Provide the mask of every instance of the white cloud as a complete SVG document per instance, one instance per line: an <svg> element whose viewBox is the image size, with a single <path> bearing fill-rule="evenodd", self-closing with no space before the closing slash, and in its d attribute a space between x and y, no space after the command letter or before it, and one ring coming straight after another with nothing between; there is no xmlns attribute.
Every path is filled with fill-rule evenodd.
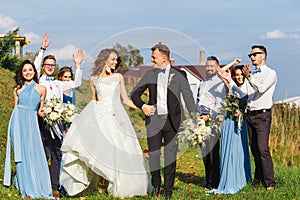
<svg viewBox="0 0 300 200"><path fill-rule="evenodd" d="M300 37L300 35L294 34L290 34L290 37L295 39L299 39Z"/></svg>
<svg viewBox="0 0 300 200"><path fill-rule="evenodd" d="M299 39L300 37L300 35L299 34L289 33L285 33L278 29L275 30L266 32L266 33L259 36L259 38L264 39L279 39L286 38L295 39Z"/></svg>
<svg viewBox="0 0 300 200"><path fill-rule="evenodd" d="M38 35L33 32L28 32L30 33L26 33L24 34L26 38L27 36L28 40L29 38L30 44L41 44L42 40L42 38Z"/></svg>
<svg viewBox="0 0 300 200"><path fill-rule="evenodd" d="M5 31L15 29L16 27L16 21L13 19L9 17L5 16L0 16L0 29L4 29Z"/></svg>
<svg viewBox="0 0 300 200"><path fill-rule="evenodd" d="M68 60L68 61L73 59L72 56L73 54L77 54L78 48L74 45L69 44L59 49L50 49L48 50L47 48L47 54L51 54L55 55L56 59L59 60L64 61Z"/></svg>
<svg viewBox="0 0 300 200"><path fill-rule="evenodd" d="M264 39L279 39L288 37L288 35L280 30L278 29L275 30L266 32L266 33L259 36L259 38Z"/></svg>

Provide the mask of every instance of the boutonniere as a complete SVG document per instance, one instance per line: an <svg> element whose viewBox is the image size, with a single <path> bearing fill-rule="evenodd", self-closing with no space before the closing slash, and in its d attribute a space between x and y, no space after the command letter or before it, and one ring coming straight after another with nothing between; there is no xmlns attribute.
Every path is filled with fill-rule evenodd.
<svg viewBox="0 0 300 200"><path fill-rule="evenodd" d="M168 87L171 83L172 79L175 74L173 73L171 74L170 74L168 82Z"/></svg>

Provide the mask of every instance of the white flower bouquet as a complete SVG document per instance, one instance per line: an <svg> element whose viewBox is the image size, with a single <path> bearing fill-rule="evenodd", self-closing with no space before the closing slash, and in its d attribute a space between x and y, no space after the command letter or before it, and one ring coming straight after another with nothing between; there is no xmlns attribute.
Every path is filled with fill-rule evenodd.
<svg viewBox="0 0 300 200"><path fill-rule="evenodd" d="M63 122L63 118L64 106L61 100L62 99L56 98L52 98L50 99L45 101L44 108L45 115L44 120L46 121L49 128L52 127L53 123L56 122Z"/></svg>
<svg viewBox="0 0 300 200"><path fill-rule="evenodd" d="M77 111L75 105L71 104L73 103L68 102L68 103L64 105L64 110L62 114L63 121L66 126L69 127L74 120L77 114Z"/></svg>
<svg viewBox="0 0 300 200"><path fill-rule="evenodd" d="M209 124L211 123L207 123L202 119L200 117L200 113L198 113L192 118L190 118L183 121L178 134L178 142L181 142L186 143L192 147L193 148L195 148L197 144L201 145L204 145L204 141L208 139L209 137L213 136L210 125Z"/></svg>
<svg viewBox="0 0 300 200"><path fill-rule="evenodd" d="M64 104L61 99L57 98L51 98L50 100L46 100L44 105L44 109L45 115L44 119L47 123L48 127L51 128L55 122L60 124L62 123L68 127L74 120L76 116L77 112L77 111L74 105L69 102L68 103L64 105Z"/></svg>

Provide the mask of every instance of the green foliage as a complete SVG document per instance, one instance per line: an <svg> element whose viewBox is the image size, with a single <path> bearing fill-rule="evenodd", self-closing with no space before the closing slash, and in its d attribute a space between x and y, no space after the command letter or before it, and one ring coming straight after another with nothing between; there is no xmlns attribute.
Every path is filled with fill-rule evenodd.
<svg viewBox="0 0 300 200"><path fill-rule="evenodd" d="M143 63L143 58L140 54L140 51L129 44L128 43L127 47L124 47L120 44L117 43L112 47L118 51L119 55L121 58L121 63L120 65L122 69L129 69L136 68L141 64Z"/></svg>
<svg viewBox="0 0 300 200"><path fill-rule="evenodd" d="M19 31L19 28L18 28L11 32L9 32L2 38L0 38L0 67L8 69L12 71L15 71L18 66L21 62L21 59L17 56L12 54L13 50L15 46L15 39L14 39L17 35Z"/></svg>
<svg viewBox="0 0 300 200"><path fill-rule="evenodd" d="M232 119L234 119L237 124L242 124L243 122L243 114L245 110L247 103L246 99L239 98L236 93L232 92L230 92L230 93L226 95L225 100L224 102L221 102L222 106L223 107L219 109L223 112L221 113L222 115L225 113Z"/></svg>

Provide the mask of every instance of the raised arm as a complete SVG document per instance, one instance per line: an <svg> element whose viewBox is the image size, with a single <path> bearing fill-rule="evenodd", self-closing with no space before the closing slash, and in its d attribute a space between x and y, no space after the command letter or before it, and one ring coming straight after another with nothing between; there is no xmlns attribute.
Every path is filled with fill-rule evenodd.
<svg viewBox="0 0 300 200"><path fill-rule="evenodd" d="M238 94L239 92L240 97L242 97L246 95L248 95L242 90L240 89L232 79L230 71L227 71L229 72L223 70L223 68L219 68L221 67L217 68L218 74L218 75L222 81L223 81L226 86L228 90L228 92L232 89L234 89Z"/></svg>
<svg viewBox="0 0 300 200"><path fill-rule="evenodd" d="M238 58L235 59L235 60L221 68L225 71L226 71L233 66L240 63L241 61L242 63L242 59Z"/></svg>
<svg viewBox="0 0 300 200"><path fill-rule="evenodd" d="M77 55L74 55L73 53L73 60L75 64L76 70L79 69L80 71L80 65L84 57L84 55L83 50L81 50L79 49L77 53Z"/></svg>
<svg viewBox="0 0 300 200"><path fill-rule="evenodd" d="M34 61L34 64L36 68L38 73L38 77L40 77L40 73L42 66L42 62L45 51L49 45L50 44L50 40L48 38L48 34L46 33L44 33L42 41L42 44L37 56Z"/></svg>
<svg viewBox="0 0 300 200"><path fill-rule="evenodd" d="M73 60L75 64L76 68L74 81L70 80L71 81L63 81L62 84L62 91L66 91L67 90L76 88L80 86L82 82L83 71L80 69L80 65L83 59L84 55L82 50L78 50L77 55L74 55L73 53Z"/></svg>

